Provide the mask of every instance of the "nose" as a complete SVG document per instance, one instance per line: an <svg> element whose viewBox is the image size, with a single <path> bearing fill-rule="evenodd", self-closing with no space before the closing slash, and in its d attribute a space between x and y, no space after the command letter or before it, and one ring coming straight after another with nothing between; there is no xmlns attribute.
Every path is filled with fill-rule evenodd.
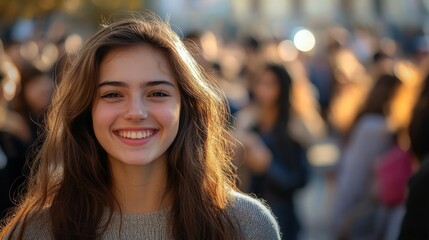
<svg viewBox="0 0 429 240"><path fill-rule="evenodd" d="M126 119L131 120L137 121L139 120L143 120L148 118L148 113L143 102L140 97L134 97L133 99L129 101L127 108L127 110L124 116Z"/></svg>

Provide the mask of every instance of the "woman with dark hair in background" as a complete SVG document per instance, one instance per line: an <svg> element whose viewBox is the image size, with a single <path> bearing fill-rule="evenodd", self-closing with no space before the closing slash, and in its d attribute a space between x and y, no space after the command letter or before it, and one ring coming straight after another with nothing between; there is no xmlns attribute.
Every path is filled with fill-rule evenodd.
<svg viewBox="0 0 429 240"><path fill-rule="evenodd" d="M254 96L254 102L240 113L238 114L237 127L237 136L245 148L244 163L252 172L249 191L266 200L272 209L278 220L285 239L297 239L300 227L295 211L293 199L296 191L306 184L308 177L308 165L304 148L295 139L290 133L289 128L292 111L290 102L292 86L292 79L284 66L275 64L268 64L263 72L262 77L254 82L252 88ZM253 118L254 122L242 123Z"/></svg>

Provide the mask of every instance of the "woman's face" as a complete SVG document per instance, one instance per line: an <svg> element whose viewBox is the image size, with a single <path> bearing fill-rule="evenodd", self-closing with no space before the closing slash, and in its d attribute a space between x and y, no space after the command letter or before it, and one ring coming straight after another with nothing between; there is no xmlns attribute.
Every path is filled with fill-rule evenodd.
<svg viewBox="0 0 429 240"><path fill-rule="evenodd" d="M277 105L279 96L280 94L280 87L279 82L276 75L270 71L266 70L261 76L261 78L256 81L254 85L254 93L255 101L259 104L264 107L272 107Z"/></svg>
<svg viewBox="0 0 429 240"><path fill-rule="evenodd" d="M108 155L109 160L113 166L118 164L133 165L149 165L160 159L162 161L166 159L166 152L177 135L179 125L180 109L180 94L178 84L171 70L166 57L163 53L152 47L145 45L112 50L101 63L99 86L92 110L93 128L97 139Z"/></svg>

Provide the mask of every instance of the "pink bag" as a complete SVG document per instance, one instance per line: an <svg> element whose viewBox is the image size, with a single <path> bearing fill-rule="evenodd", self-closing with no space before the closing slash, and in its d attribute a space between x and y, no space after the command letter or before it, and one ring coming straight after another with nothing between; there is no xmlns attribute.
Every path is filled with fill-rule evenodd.
<svg viewBox="0 0 429 240"><path fill-rule="evenodd" d="M408 151L404 151L395 145L382 155L376 165L375 175L377 186L377 197L380 203L388 207L392 207L402 203L405 199L407 183L412 174L412 154Z"/></svg>

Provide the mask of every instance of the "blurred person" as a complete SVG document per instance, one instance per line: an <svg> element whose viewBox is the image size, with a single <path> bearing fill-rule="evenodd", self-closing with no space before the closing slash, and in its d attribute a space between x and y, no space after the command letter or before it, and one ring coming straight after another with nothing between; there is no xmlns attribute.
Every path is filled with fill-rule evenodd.
<svg viewBox="0 0 429 240"><path fill-rule="evenodd" d="M388 119L391 111L391 105L401 83L399 79L392 75L381 75L374 84L354 122L345 150L339 164L337 184L337 191L333 205L332 222L334 239L377 239L376 220L377 203L373 193L374 189L374 179L373 172L378 158L390 148L394 142L394 131L390 128Z"/></svg>
<svg viewBox="0 0 429 240"><path fill-rule="evenodd" d="M321 109L321 115L326 121L330 103L331 103L333 87L334 82L332 70L329 64L326 60L326 57L322 55L314 57L307 65L308 67L308 72L309 78L311 82L317 90L317 99Z"/></svg>
<svg viewBox="0 0 429 240"><path fill-rule="evenodd" d="M19 114L9 109L4 87L7 86L13 82L18 82L19 80L11 78L19 78L19 74L16 69L11 69L9 68L14 67L4 54L1 48L1 41L0 44L0 224L6 216L8 211L14 206L15 201L18 197L18 190L23 182L22 172L25 162L25 151L26 147L25 142L29 135L29 132L24 121Z"/></svg>
<svg viewBox="0 0 429 240"><path fill-rule="evenodd" d="M407 188L407 183L413 172L414 159L410 150L410 143L408 131L414 106L421 91L423 81L421 71L418 70L415 64L405 60L398 59L395 63L394 67L396 76L401 80L401 84L394 97L391 103L388 119L389 126L394 134L394 143L377 161L375 171L375 191L377 198L378 207L377 214L377 236L386 240L394 240L398 239L401 222L405 212L405 203Z"/></svg>
<svg viewBox="0 0 429 240"><path fill-rule="evenodd" d="M223 46L213 41L216 39L213 33L205 33L212 37L205 37L210 40L206 40L206 48L215 48L207 51L212 53L211 62L206 55L207 55L203 50L202 41L203 33L196 31L194 31L187 34L184 41L188 49L196 60L204 70L208 74L217 82L227 97L228 102L232 116L234 116L243 106L247 104L249 98L246 84L242 80L239 75L239 72L242 65L237 56L239 51L238 51L237 46Z"/></svg>
<svg viewBox="0 0 429 240"><path fill-rule="evenodd" d="M21 80L15 97L10 104L11 109L19 113L24 120L30 133L25 140L31 151L27 151L30 155L34 155L33 150L37 149L43 139L41 138L43 127L44 115L50 103L53 92L53 81L50 79L53 74L53 67L57 62L55 71L62 70L62 61L58 62L58 46L50 41L55 39L50 39L49 34L55 30L37 31L33 29L28 37L19 41L12 39L6 50L12 61L17 67L21 76ZM40 141L35 145L32 144L40 139ZM58 77L63 73L58 73ZM45 27L40 26L42 30Z"/></svg>
<svg viewBox="0 0 429 240"><path fill-rule="evenodd" d="M333 84L332 97L329 106L327 122L329 123L332 128L333 132L339 139L341 143L348 138L348 134L352 128L354 119L356 119L357 115L365 100L365 97L368 93L373 81L362 64L357 58L354 52L344 48L339 50L335 54L330 61L331 66L333 70L335 84Z"/></svg>
<svg viewBox="0 0 429 240"><path fill-rule="evenodd" d="M233 124L235 115L244 107L248 104L249 98L248 92L242 81L238 79L238 75L229 76L225 74L225 64L215 63L213 66L215 72L214 76L225 95L228 101L229 108L231 113L231 124Z"/></svg>
<svg viewBox="0 0 429 240"><path fill-rule="evenodd" d="M346 37L348 33L345 29L339 28L340 29L332 28L325 32L326 36L325 43L320 55L318 55L307 65L309 78L316 88L318 92L318 98L321 109L321 115L329 125L330 123L329 112L337 94L339 89L339 84L343 82L340 80L342 76L340 68L337 59L342 51L347 51L345 45Z"/></svg>
<svg viewBox="0 0 429 240"><path fill-rule="evenodd" d="M290 134L290 120L293 113L291 106L292 79L284 66L276 64L268 64L260 79L256 81L253 87L254 101L251 105L243 109L237 116L237 127L236 134L239 141L243 144L245 153L243 153L244 163L253 173L248 191L266 200L279 222L284 239L298 239L298 234L300 230L300 224L295 211L294 197L297 190L305 186L308 180L309 170L304 147Z"/></svg>
<svg viewBox="0 0 429 240"><path fill-rule="evenodd" d="M31 147L36 151L40 146L43 139L44 121L46 112L51 100L54 88L54 85L49 72L44 72L36 68L30 64L26 64L21 71L21 81L20 88L12 103L12 108L21 115L21 116L25 121L30 131L30 137L26 140ZM34 154L33 152L29 152L29 154Z"/></svg>
<svg viewBox="0 0 429 240"><path fill-rule="evenodd" d="M19 87L21 80L21 75L19 70L7 53L3 49L1 40L0 43L0 59L1 95L0 93L1 101L0 106L1 108L0 121L5 129L6 128L16 136L22 141L26 141L30 137L30 133L29 129L25 127L25 123L22 117L17 112L10 110L10 101L16 96L17 88Z"/></svg>
<svg viewBox="0 0 429 240"><path fill-rule="evenodd" d="M253 85L260 77L261 73L264 69L264 54L263 50L264 48L264 44L261 40L254 36L248 36L242 40L242 46L244 50L244 60L241 72L241 74L245 81L245 85L249 92L251 98L253 97L252 88L253 90Z"/></svg>
<svg viewBox="0 0 429 240"><path fill-rule="evenodd" d="M184 41L185 45L199 65L206 71L210 73L213 71L211 62L206 58L203 51L202 38L203 33L199 31L192 31L188 33L187 33Z"/></svg>
<svg viewBox="0 0 429 240"><path fill-rule="evenodd" d="M323 141L327 136L327 131L325 122L321 114L320 105L316 99L315 94L309 79L308 79L305 67L303 62L299 60L294 60L296 61L289 62L286 66L293 80L291 92L291 110L295 113L290 115L290 128L291 134L295 136L297 141L299 142L307 148L309 148Z"/></svg>
<svg viewBox="0 0 429 240"><path fill-rule="evenodd" d="M215 74L220 86L224 92L228 100L230 107L232 116L235 116L237 112L249 103L249 92L248 85L245 78L241 75L241 71L243 67L244 62L243 58L244 56L243 49L237 43L233 42L228 42L219 46L218 62L214 64Z"/></svg>
<svg viewBox="0 0 429 240"><path fill-rule="evenodd" d="M429 192L427 188L427 184L429 181L429 100L429 74L425 80L420 96L415 105L410 125L409 126L409 133L411 145L411 149L414 155L419 161L418 171L413 175L408 184L408 195L406 203L406 212L402 222L399 238L400 240L417 239L429 239L429 232L427 227L429 223Z"/></svg>
<svg viewBox="0 0 429 240"><path fill-rule="evenodd" d="M103 27L84 45L59 85L47 117L47 135L33 167L28 191L20 205L0 233L1 239L213 239L280 239L280 232L276 221L272 214L260 201L235 191L235 179L230 158L231 153L227 123L228 113L225 101L218 88L206 77L179 38L168 25L152 15L122 20Z"/></svg>

